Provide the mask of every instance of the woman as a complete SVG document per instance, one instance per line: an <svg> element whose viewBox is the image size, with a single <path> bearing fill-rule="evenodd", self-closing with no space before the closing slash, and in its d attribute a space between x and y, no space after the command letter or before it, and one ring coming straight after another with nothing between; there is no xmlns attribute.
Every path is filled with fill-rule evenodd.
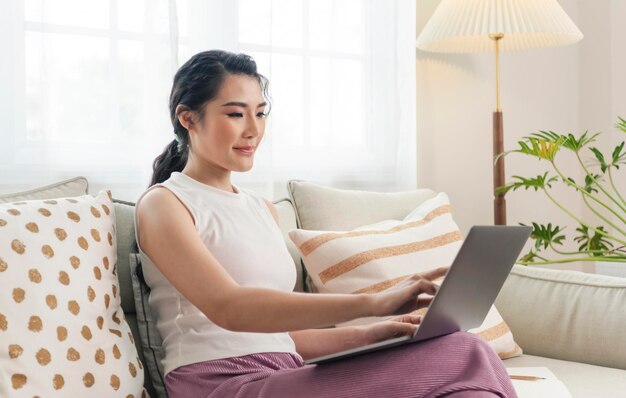
<svg viewBox="0 0 626 398"><path fill-rule="evenodd" d="M252 191L232 185L230 173L249 171L253 165L254 154L263 139L266 117L269 111L266 79L257 72L256 64L249 56L221 51L206 51L193 56L175 75L169 103L175 138L155 161L151 187L139 198L136 209L136 230L146 281L151 288L150 304L157 314L159 331L164 339L166 386L170 397L436 397L514 397L515 393L500 360L487 344L469 333L457 333L429 341L393 348L323 365L304 365L302 360L410 333L415 330L420 318L407 315L363 327L319 328L360 317L405 314L428 303L421 293L431 295L437 292L432 280L445 275L446 268L415 276L383 293L354 295L307 294L292 292L296 276L294 266L278 227L278 215L272 203Z"/></svg>

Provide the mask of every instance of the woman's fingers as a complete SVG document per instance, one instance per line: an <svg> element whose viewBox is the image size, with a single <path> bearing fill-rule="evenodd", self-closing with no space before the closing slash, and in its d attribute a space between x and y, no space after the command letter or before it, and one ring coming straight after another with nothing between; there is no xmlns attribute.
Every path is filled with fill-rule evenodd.
<svg viewBox="0 0 626 398"><path fill-rule="evenodd" d="M430 281L435 280L444 276L445 276L449 269L449 267L440 267L433 270L419 274L420 275L424 278L430 280Z"/></svg>
<svg viewBox="0 0 626 398"><path fill-rule="evenodd" d="M425 279L424 279L419 280L414 282L414 287L417 291L417 295L424 293L431 295L435 295L437 291L438 287L437 285L430 281Z"/></svg>
<svg viewBox="0 0 626 398"><path fill-rule="evenodd" d="M390 320L405 323L409 323L414 325L418 325L421 323L422 317L423 316L418 315L414 315L409 314L401 316L395 319Z"/></svg>
<svg viewBox="0 0 626 398"><path fill-rule="evenodd" d="M418 298L417 303L417 307L418 309L422 308L427 307L429 306L433 299L433 297L426 297L422 298Z"/></svg>

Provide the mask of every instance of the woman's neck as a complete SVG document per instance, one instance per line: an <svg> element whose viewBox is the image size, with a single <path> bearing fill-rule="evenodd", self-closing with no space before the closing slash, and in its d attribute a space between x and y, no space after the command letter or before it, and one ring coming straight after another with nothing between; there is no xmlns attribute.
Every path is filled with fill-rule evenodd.
<svg viewBox="0 0 626 398"><path fill-rule="evenodd" d="M191 178L197 181L215 188L230 192L238 193L232 185L230 178L231 174L230 170L220 173L211 173L207 167L202 172L188 163L181 172Z"/></svg>

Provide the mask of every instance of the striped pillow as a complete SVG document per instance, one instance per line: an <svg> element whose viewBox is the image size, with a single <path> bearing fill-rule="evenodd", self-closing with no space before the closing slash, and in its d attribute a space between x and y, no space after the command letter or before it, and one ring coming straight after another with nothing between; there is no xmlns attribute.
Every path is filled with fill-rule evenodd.
<svg viewBox="0 0 626 398"><path fill-rule="evenodd" d="M312 289L322 293L374 293L390 288L412 274L426 271L451 264L463 241L463 237L452 217L449 201L446 193L440 193L436 196L422 203L401 221L395 220L387 220L348 231L315 231L298 229L289 232L289 236L299 250L313 286ZM521 355L522 350L515 342L508 326L493 305L481 327L469 330L487 340L502 359ZM338 326L369 323L381 319L371 317L344 323ZM418 312L425 312L424 308Z"/></svg>

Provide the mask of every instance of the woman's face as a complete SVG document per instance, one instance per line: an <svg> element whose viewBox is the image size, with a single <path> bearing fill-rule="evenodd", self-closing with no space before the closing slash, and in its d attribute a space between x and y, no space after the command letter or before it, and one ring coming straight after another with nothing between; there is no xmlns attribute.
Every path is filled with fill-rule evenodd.
<svg viewBox="0 0 626 398"><path fill-rule="evenodd" d="M204 117L194 125L190 131L191 146L194 156L199 158L200 162L219 169L242 172L252 169L254 155L264 135L265 123L265 111L266 105L259 82L254 76L228 74L225 78L216 97L205 105Z"/></svg>

